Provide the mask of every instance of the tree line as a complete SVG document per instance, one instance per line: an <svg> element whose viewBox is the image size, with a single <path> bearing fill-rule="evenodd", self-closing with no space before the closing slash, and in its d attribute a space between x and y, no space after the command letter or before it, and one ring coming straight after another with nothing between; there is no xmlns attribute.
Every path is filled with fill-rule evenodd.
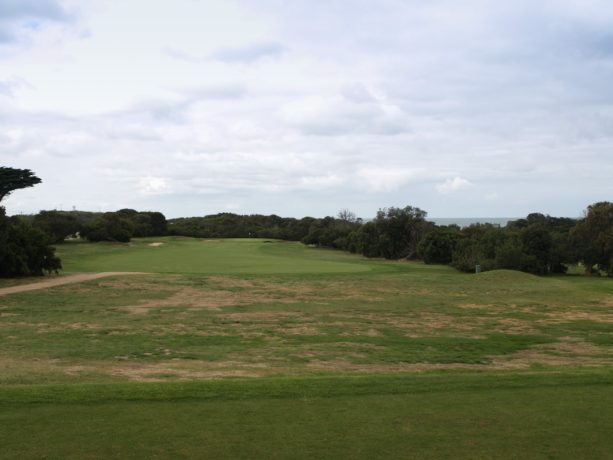
<svg viewBox="0 0 613 460"><path fill-rule="evenodd" d="M372 220L365 221L344 208L336 217L312 218L285 218L275 215L241 215L230 213L167 220L162 213L154 211L141 212L131 209L100 213L80 211L42 211L35 215L7 217L4 208L0 207L0 276L38 275L62 268L51 245L63 243L69 237L80 237L92 242L107 241L124 243L135 237L180 236L204 238L267 238L301 242L308 245L338 249L371 257L390 259L422 260L428 264L446 264L470 273L478 264L482 270L511 269L542 275L565 272L571 264L582 263L587 273L604 273L613 277L613 202L600 202L589 205L582 219L560 218L534 213L525 218L509 222L505 227L488 224L476 224L461 228L455 225L439 226L427 220L427 212L413 206L381 208ZM0 167L0 200L15 190L39 184L40 180L31 171Z"/></svg>
<svg viewBox="0 0 613 460"><path fill-rule="evenodd" d="M582 219L552 217L539 213L532 213L525 218L512 221L503 227L491 224L475 224L462 228L456 225L438 226L427 220L427 213L419 208L409 206L402 208L393 207L380 209L373 220L366 221L343 209L337 217L314 218L310 217L299 219L257 215L248 216L225 213L201 217L174 219L168 221L169 234L175 235L210 238L227 237L258 237L300 241L305 244L344 250L370 257L421 260L428 264L448 264L461 271L472 272L478 264L481 270L510 269L541 275L565 273L570 265L581 263L588 274L601 272L613 277L613 202L600 202L589 205Z"/></svg>

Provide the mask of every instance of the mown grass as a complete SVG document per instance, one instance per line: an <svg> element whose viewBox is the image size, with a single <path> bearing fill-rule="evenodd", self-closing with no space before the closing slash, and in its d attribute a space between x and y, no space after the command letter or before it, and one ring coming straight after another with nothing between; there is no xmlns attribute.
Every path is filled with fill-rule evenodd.
<svg viewBox="0 0 613 460"><path fill-rule="evenodd" d="M303 245L258 239L241 239L219 240L196 239L177 237L167 237L155 239L138 239L129 244L87 243L68 243L58 248L58 254L62 259L66 272L132 271L187 274L254 274L277 273L332 273L341 272L350 273L370 270L373 265L365 263L360 257L343 254L330 254L330 251L320 250L314 251ZM150 246L157 243L163 244L156 247Z"/></svg>
<svg viewBox="0 0 613 460"><path fill-rule="evenodd" d="M9 387L0 391L0 438L5 458L390 458L608 458L613 446L610 430L613 397L611 372L591 371L578 373L477 375L473 374L441 374L294 379L233 380L183 383Z"/></svg>
<svg viewBox="0 0 613 460"><path fill-rule="evenodd" d="M460 274L447 267L364 259L348 254L265 240L211 241L169 238L135 240L132 245L72 244L60 248L66 271L137 271L151 274L115 277L0 297L0 442L2 458L408 458L605 458L613 449L607 433L612 420L613 286L611 280L578 276L542 278L505 270L472 275Z"/></svg>

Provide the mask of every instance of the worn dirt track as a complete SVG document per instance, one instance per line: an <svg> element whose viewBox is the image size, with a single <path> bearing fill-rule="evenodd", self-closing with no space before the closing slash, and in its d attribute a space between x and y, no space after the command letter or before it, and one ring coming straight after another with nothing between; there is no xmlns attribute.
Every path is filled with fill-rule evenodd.
<svg viewBox="0 0 613 460"><path fill-rule="evenodd" d="M43 279L43 281L4 288L0 288L0 296L10 294L25 292L29 291L49 288L62 285L83 282L113 276L138 275L148 274L141 272L102 272L98 273L85 273L63 276Z"/></svg>

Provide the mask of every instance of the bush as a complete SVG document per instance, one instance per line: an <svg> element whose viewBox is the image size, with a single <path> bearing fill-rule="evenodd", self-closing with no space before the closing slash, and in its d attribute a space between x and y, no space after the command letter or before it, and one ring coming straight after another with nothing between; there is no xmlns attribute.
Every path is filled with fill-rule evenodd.
<svg viewBox="0 0 613 460"><path fill-rule="evenodd" d="M454 250L461 236L459 229L446 227L437 227L426 235L420 242L417 249L419 257L427 264L447 264L451 263Z"/></svg>
<svg viewBox="0 0 613 460"><path fill-rule="evenodd" d="M20 220L7 218L5 214L4 208L0 207L0 277L39 276L47 272L57 272L61 267L61 261L54 253L55 249L48 245L48 238L45 234L28 223Z"/></svg>
<svg viewBox="0 0 613 460"><path fill-rule="evenodd" d="M133 234L134 226L129 220L116 213L105 213L83 229L83 236L92 242L105 241L129 242Z"/></svg>

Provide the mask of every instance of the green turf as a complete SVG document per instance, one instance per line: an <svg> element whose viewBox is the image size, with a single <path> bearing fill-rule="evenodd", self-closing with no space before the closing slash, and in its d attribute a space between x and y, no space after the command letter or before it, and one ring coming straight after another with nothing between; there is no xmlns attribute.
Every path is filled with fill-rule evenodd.
<svg viewBox="0 0 613 460"><path fill-rule="evenodd" d="M0 442L5 458L306 458L478 458L491 459L538 458L587 459L608 458L613 446L610 430L613 411L613 383L610 373L600 371L575 374L484 375L460 374L445 375L356 377L308 379L274 379L173 384L146 384L60 387L6 388L0 392Z"/></svg>
<svg viewBox="0 0 613 460"><path fill-rule="evenodd" d="M135 240L129 245L75 243L59 247L67 272L136 271L150 274L113 277L0 297L0 458L607 458L613 448L609 433L613 418L613 282L609 279L575 276L543 278L502 269L477 275L458 273L448 267L367 259L340 252L265 240L200 240L167 238Z"/></svg>
<svg viewBox="0 0 613 460"><path fill-rule="evenodd" d="M162 273L223 274L313 273L361 272L370 270L373 265L356 256L335 254L331 256L330 251L312 249L298 243L256 239L210 240L206 239L168 238L138 239L128 244L88 243L69 243L59 247L58 254L61 258L66 272L133 271ZM163 242L161 246L154 247L149 244Z"/></svg>

